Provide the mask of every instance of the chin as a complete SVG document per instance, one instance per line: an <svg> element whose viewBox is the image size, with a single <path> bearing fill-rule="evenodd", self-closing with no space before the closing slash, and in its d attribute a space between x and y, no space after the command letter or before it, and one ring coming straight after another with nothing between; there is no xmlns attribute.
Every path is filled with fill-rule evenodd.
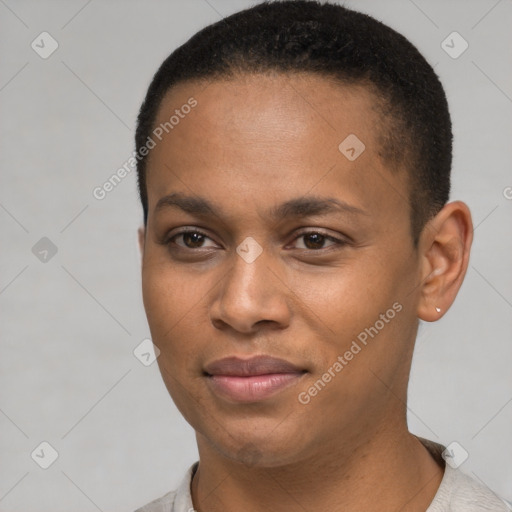
<svg viewBox="0 0 512 512"><path fill-rule="evenodd" d="M305 451L303 445L306 438L302 429L279 429L274 421L271 428L258 429L256 425L233 429L228 426L221 432L202 431L202 436L208 445L223 456L248 468L269 468L283 466L297 462L302 459L301 453Z"/></svg>

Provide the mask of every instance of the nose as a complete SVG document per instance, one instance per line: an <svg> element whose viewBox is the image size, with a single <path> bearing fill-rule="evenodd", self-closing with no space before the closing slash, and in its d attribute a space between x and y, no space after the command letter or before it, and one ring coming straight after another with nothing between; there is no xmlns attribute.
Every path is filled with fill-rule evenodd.
<svg viewBox="0 0 512 512"><path fill-rule="evenodd" d="M289 296L290 292L272 264L270 255L264 250L258 258L250 263L246 261L236 253L234 253L232 266L220 283L210 309L210 316L213 326L221 330L232 329L240 333L249 334L255 332L262 327L276 329L283 329L289 325L291 314Z"/></svg>

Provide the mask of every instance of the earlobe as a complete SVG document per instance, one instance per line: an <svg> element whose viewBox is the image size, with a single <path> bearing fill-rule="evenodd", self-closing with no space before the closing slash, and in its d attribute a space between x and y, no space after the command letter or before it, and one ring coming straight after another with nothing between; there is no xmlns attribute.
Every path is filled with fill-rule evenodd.
<svg viewBox="0 0 512 512"><path fill-rule="evenodd" d="M466 205L458 200L446 205L428 224L422 234L420 243L422 254L422 267L420 293L417 315L422 320L431 322L439 319L449 308L453 302L462 284L469 262L469 256L473 235L473 229L470 211Z"/></svg>

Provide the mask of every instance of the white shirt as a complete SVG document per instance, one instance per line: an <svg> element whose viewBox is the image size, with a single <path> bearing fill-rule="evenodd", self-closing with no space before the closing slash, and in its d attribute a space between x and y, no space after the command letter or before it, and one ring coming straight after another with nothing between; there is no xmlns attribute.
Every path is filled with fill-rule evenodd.
<svg viewBox="0 0 512 512"><path fill-rule="evenodd" d="M512 509L492 491L467 475L445 463L441 456L444 447L434 442L418 438L424 445L438 463L444 466L444 475L439 488L426 512L508 512ZM193 475L197 467L198 461L189 468L179 486L175 491L170 492L138 509L134 512L194 512L191 496L190 487Z"/></svg>

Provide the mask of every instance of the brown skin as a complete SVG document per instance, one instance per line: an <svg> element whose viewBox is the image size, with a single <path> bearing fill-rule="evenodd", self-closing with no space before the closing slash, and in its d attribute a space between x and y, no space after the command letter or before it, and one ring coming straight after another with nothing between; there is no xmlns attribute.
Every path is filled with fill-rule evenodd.
<svg viewBox="0 0 512 512"><path fill-rule="evenodd" d="M373 107L375 98L363 87L341 86L316 75L239 76L206 84L186 83L173 88L162 103L156 125L165 121L193 95L199 104L150 152L147 179L149 211L147 230L140 230L144 303L152 336L161 353L158 361L165 384L180 411L196 431L201 464L191 486L195 509L202 512L222 511L387 510L424 511L433 498L444 473L416 438L408 432L406 421L406 391L418 320L435 321L451 306L466 273L472 236L471 216L466 204L456 201L445 206L423 231L417 249L412 244L406 172L388 169L381 159L376 126L382 126ZM283 358L307 371L295 385L260 403L231 403L215 395L207 384L203 369L211 361L234 355L243 358L262 354ZM373 325L396 301L404 307L306 406L299 402L298 395L309 388L345 353L361 331ZM360 215L344 212L273 219L268 214L275 205L305 196L336 198L364 211ZM159 198L174 192L205 198L219 208L219 215L193 215L173 206L154 211ZM337 148L351 132L364 142L366 150L352 163ZM235 250L247 236L253 237L264 251L253 263L246 263ZM180 235L166 246L160 242L186 226L197 228L207 236L194 240ZM298 230L322 233L347 242L342 244L305 235Z"/></svg>

